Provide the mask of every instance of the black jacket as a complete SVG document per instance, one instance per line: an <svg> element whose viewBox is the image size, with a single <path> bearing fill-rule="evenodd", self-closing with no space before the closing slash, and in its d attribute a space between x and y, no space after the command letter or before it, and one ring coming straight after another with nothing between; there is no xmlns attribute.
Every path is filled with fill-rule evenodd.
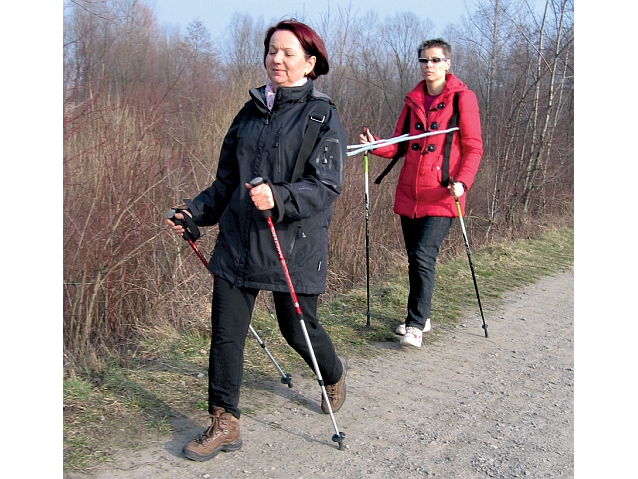
<svg viewBox="0 0 638 479"><path fill-rule="evenodd" d="M219 234L209 265L212 272L238 286L284 292L289 290L266 219L255 207L244 184L258 176L262 177L272 188L276 205L272 212L278 236L296 294L319 294L325 291L327 262L328 228L332 215L332 204L340 194L346 157L347 136L332 101L314 88L310 78L305 85L298 87L278 87L272 112L267 109L264 86L250 90L251 98L236 116L223 141L215 182L193 200L193 218L198 226L210 226L219 223ZM295 183L290 182L310 115L315 105L321 101L331 104L327 118L321 128L313 151L306 163L303 175Z"/></svg>

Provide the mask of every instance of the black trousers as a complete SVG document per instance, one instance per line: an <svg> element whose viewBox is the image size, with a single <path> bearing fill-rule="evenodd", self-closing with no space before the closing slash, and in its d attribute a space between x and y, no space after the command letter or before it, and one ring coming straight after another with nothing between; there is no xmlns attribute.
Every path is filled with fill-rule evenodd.
<svg viewBox="0 0 638 479"><path fill-rule="evenodd" d="M238 288L223 279L215 277L212 301L212 330L209 363L209 380L208 395L209 413L213 411L214 406L221 407L239 419L240 413L238 407L241 385L243 377L244 347L258 290L249 288ZM325 385L337 384L342 374L342 367L330 337L319 323L316 315L318 299L318 295L297 295L310 341ZM314 367L304 334L289 293L272 292L280 331L288 343L305 361L314 372Z"/></svg>
<svg viewBox="0 0 638 479"><path fill-rule="evenodd" d="M423 330L426 320L430 317L431 309L431 302L434 289L436 260L442 243L446 237L455 218L447 217L425 217L412 219L402 216L401 221L408 261L409 291L407 306L406 327L412 326Z"/></svg>

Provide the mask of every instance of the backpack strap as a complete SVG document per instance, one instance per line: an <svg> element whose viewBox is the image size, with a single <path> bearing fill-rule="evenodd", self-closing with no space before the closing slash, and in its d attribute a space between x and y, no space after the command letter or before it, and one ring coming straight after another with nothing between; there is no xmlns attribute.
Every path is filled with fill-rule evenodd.
<svg viewBox="0 0 638 479"><path fill-rule="evenodd" d="M379 184L383 179L390 171L396 164L400 158L404 156L407 152L407 143L401 142L399 145L397 152L394 156L391 161L385 169L376 179L374 183ZM402 129L402 134L409 133L410 125L410 111L409 107L404 120L404 123Z"/></svg>
<svg viewBox="0 0 638 479"><path fill-rule="evenodd" d="M444 155L442 167L442 175L441 186L446 187L449 185L449 160L454 131L452 131L447 133L444 147ZM453 114L448 124L448 129L453 128L458 126L459 114L459 98L460 92L457 91L454 96L453 103Z"/></svg>
<svg viewBox="0 0 638 479"><path fill-rule="evenodd" d="M302 144L298 153L292 177L291 182L297 181L302 175L305 169L305 164L313 150L321 126L326 122L329 109L331 107L329 103L320 99L309 115L310 119L308 123Z"/></svg>

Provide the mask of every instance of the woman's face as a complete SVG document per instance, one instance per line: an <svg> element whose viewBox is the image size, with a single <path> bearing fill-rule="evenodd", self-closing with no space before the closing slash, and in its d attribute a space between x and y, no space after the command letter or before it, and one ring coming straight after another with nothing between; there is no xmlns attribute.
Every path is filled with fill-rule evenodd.
<svg viewBox="0 0 638 479"><path fill-rule="evenodd" d="M429 61L427 63L419 62L423 79L427 82L433 83L435 84L445 80L445 75L450 67L450 59L446 59L445 61L441 61L436 63ZM421 51L420 59L445 58L442 47L432 47Z"/></svg>
<svg viewBox="0 0 638 479"><path fill-rule="evenodd" d="M303 78L306 74L311 72L314 67L316 60L315 56L307 56L297 38L292 32L285 30L278 30L271 36L269 50L265 60L265 65L268 76L276 88L280 86L288 87Z"/></svg>

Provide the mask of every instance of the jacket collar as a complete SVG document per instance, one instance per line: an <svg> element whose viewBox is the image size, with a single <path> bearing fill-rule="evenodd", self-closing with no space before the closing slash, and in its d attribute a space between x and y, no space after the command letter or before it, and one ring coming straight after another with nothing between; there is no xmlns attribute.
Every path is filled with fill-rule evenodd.
<svg viewBox="0 0 638 479"><path fill-rule="evenodd" d="M280 109L285 108L291 104L303 101L314 93L314 83L312 79L308 78L308 80L304 85L291 87L279 87L276 92L274 104L272 110L274 111ZM266 84L260 87L251 89L249 93L251 97L259 109L267 112L268 110L266 99Z"/></svg>
<svg viewBox="0 0 638 479"><path fill-rule="evenodd" d="M449 95L451 95L458 91L467 89L466 85L454 75L449 72L446 76L446 83L440 95L441 98L445 98ZM405 99L406 101L410 100L419 105L423 105L425 100L425 82L423 79L414 89L407 94Z"/></svg>

